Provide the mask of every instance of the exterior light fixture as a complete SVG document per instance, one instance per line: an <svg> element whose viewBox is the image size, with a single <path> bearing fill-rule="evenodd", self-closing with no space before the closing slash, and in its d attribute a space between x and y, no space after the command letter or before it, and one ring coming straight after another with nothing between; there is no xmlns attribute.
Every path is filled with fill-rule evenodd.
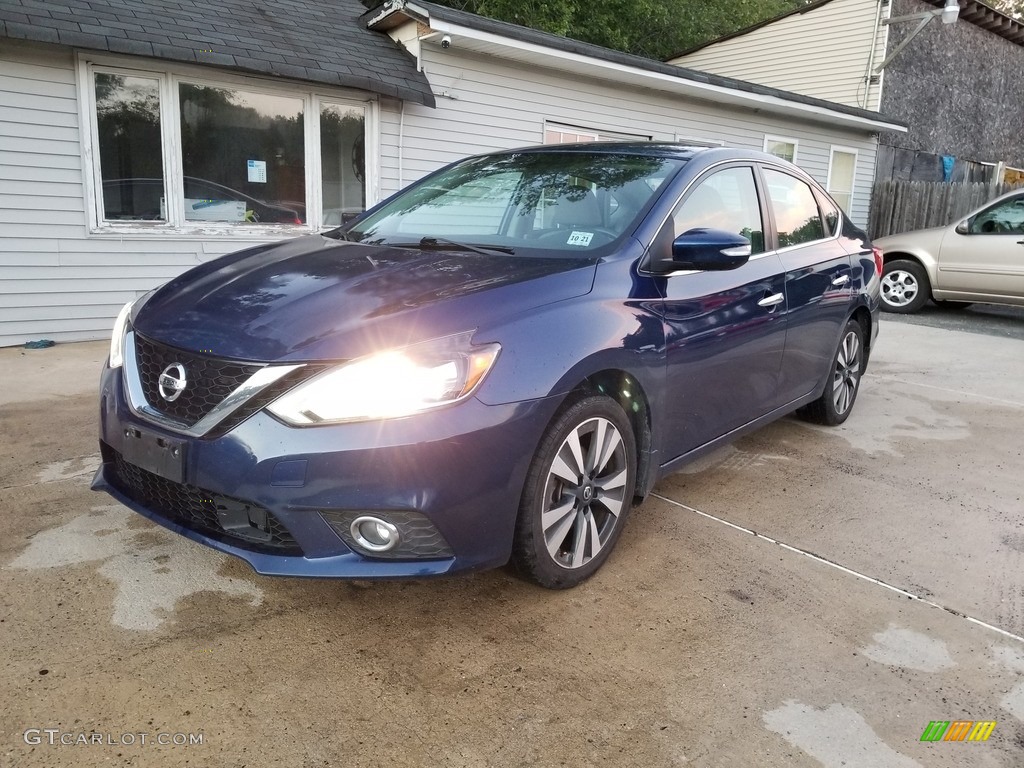
<svg viewBox="0 0 1024 768"><path fill-rule="evenodd" d="M943 24L952 24L956 22L959 16L960 8L958 0L945 0L945 6L941 8L903 16L890 18L881 23L886 26L896 24L917 21L918 25L914 29L872 72L878 75L924 28L933 18L940 17Z"/></svg>

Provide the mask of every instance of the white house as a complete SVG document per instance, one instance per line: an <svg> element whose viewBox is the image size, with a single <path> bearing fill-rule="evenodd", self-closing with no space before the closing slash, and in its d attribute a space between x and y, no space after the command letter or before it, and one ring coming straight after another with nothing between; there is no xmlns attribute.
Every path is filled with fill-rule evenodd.
<svg viewBox="0 0 1024 768"><path fill-rule="evenodd" d="M908 131L881 135L876 179L955 181L986 177L1000 163L1017 169L1006 181L1024 179L1024 133L1020 128L1020 105L1024 99L1024 23L976 0L920 0L816 0L790 12L723 37L669 59L670 63L876 111L907 126Z"/></svg>
<svg viewBox="0 0 1024 768"><path fill-rule="evenodd" d="M857 223L865 224L878 132L903 130L902 125L870 111L648 60L427 3L395 1L368 12L354 0L290 0L270 6L214 0L191 12L152 0L0 0L0 346L43 337L63 341L103 338L120 305L196 264L246 246L322 230L444 164L473 153L540 143L606 139L667 140L768 149L793 160L826 185L838 150L852 155L851 189L834 189Z"/></svg>

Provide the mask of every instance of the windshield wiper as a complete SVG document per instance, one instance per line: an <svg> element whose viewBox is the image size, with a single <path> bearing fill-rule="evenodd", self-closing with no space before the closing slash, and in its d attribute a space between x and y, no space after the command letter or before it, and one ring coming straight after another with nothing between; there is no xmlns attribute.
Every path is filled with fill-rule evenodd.
<svg viewBox="0 0 1024 768"><path fill-rule="evenodd" d="M463 243L443 237L425 236L416 244L409 243L389 244L395 247L418 247L424 249L448 249L452 248L474 252L484 255L491 255L495 253L514 254L515 250L511 247L501 246L481 246Z"/></svg>

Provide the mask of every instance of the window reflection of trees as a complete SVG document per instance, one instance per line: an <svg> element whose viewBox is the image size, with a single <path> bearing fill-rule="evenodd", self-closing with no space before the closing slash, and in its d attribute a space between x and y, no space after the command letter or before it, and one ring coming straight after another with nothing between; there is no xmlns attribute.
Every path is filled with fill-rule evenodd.
<svg viewBox="0 0 1024 768"><path fill-rule="evenodd" d="M350 237L365 242L383 242L398 229L397 221L414 212L425 212L431 208L438 215L447 208L464 205L463 192L476 188L476 196L483 190L486 197L500 198L508 214L529 223L521 228L509 219L505 231L511 235L532 230L536 222L543 221L536 211L547 202L560 199L577 203L592 194L602 201L605 226L617 233L623 231L682 163L678 161L655 157L638 157L608 153L528 152L481 158L466 162L408 191L392 203L351 230ZM495 180L507 180L511 177L518 178L518 183L502 190L495 188ZM439 231L423 231L421 235L444 235Z"/></svg>
<svg viewBox="0 0 1024 768"><path fill-rule="evenodd" d="M95 95L97 127L99 142L101 175L104 180L137 177L163 178L161 146L159 89L157 80L102 73L95 75Z"/></svg>
<svg viewBox="0 0 1024 768"><path fill-rule="evenodd" d="M296 98L255 94L221 88L182 83L180 87L180 117L184 175L213 181L264 201L295 201L305 206L304 122L302 101ZM267 162L267 182L263 183L249 182L247 163L250 159Z"/></svg>

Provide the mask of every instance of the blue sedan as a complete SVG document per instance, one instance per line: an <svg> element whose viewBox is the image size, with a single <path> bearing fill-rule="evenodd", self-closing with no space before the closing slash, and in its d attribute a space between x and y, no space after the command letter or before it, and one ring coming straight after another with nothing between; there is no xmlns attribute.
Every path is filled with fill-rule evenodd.
<svg viewBox="0 0 1024 768"><path fill-rule="evenodd" d="M195 541L242 558L261 574L361 578L419 577L495 567L512 561L522 575L548 588L573 587L594 573L609 557L631 510L660 479L694 458L792 411L821 424L839 425L850 415L878 328L880 254L815 182L795 166L763 153L651 143L534 147L475 157L444 167L335 231L251 248L196 267L124 308L116 322L100 391L102 466L92 485L154 521Z"/></svg>

